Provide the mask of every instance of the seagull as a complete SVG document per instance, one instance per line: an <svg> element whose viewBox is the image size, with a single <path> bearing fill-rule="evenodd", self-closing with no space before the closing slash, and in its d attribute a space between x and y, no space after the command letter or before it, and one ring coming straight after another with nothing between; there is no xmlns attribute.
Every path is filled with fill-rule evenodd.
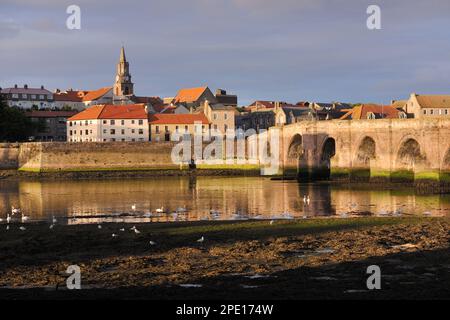
<svg viewBox="0 0 450 320"><path fill-rule="evenodd" d="M186 207L178 207L176 211L178 213L183 213L187 212L187 211Z"/></svg>
<svg viewBox="0 0 450 320"><path fill-rule="evenodd" d="M135 234L140 234L141 233L136 227L134 230Z"/></svg>
<svg viewBox="0 0 450 320"><path fill-rule="evenodd" d="M96 226L99 228L97 229L102 229L102 226L100 225Z"/></svg>
<svg viewBox="0 0 450 320"><path fill-rule="evenodd" d="M118 235L113 233L112 236L114 238L118 237Z"/></svg>
<svg viewBox="0 0 450 320"><path fill-rule="evenodd" d="M11 217L8 213L7 218L6 220L8 224L11 222Z"/></svg>
<svg viewBox="0 0 450 320"><path fill-rule="evenodd" d="M148 243L152 246L156 245L156 242L152 241L151 241Z"/></svg>
<svg viewBox="0 0 450 320"><path fill-rule="evenodd" d="M157 208L156 211L158 213L164 213L164 207L162 206L161 208Z"/></svg>
<svg viewBox="0 0 450 320"><path fill-rule="evenodd" d="M53 224L52 223L49 227L50 231L51 230L53 229L55 225Z"/></svg>
<svg viewBox="0 0 450 320"><path fill-rule="evenodd" d="M3 218L0 218L0 222L3 222Z"/></svg>
<svg viewBox="0 0 450 320"><path fill-rule="evenodd" d="M203 236L201 238L196 241L199 243L203 243L205 240Z"/></svg>
<svg viewBox="0 0 450 320"><path fill-rule="evenodd" d="M52 224L56 224L57 223L57 219L53 216L52 217Z"/></svg>
<svg viewBox="0 0 450 320"><path fill-rule="evenodd" d="M11 215L20 214L21 212L20 208L18 208L12 207L11 213L13 214Z"/></svg>
<svg viewBox="0 0 450 320"><path fill-rule="evenodd" d="M122 228L118 231L123 232L126 230L123 228Z"/></svg>
<svg viewBox="0 0 450 320"><path fill-rule="evenodd" d="M21 221L24 222L28 221L29 219L29 217L24 215L23 213L22 216Z"/></svg>
<svg viewBox="0 0 450 320"><path fill-rule="evenodd" d="M6 230L7 231L11 228L9 227L11 226L7 225Z"/></svg>
<svg viewBox="0 0 450 320"><path fill-rule="evenodd" d="M136 209L136 204L133 204L131 207L131 208L134 212Z"/></svg>
<svg viewBox="0 0 450 320"><path fill-rule="evenodd" d="M272 220L270 221L270 225L272 225L276 222L273 220Z"/></svg>
<svg viewBox="0 0 450 320"><path fill-rule="evenodd" d="M25 231L26 229L26 228L22 226L19 228L21 231Z"/></svg>

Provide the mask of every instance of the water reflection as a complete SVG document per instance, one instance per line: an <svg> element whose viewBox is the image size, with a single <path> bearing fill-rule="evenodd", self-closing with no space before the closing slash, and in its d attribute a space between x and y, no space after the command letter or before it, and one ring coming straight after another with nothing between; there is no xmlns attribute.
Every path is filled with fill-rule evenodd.
<svg viewBox="0 0 450 320"><path fill-rule="evenodd" d="M337 215L343 216L373 214L421 214L428 212L434 215L450 214L450 195L419 196L410 190L381 191L359 190L322 184L299 184L293 181L272 181L266 178L250 177L201 177L197 178L175 177L164 178L117 180L45 181L0 181L0 218L5 219L12 206L18 207L33 220L51 220L51 216L60 217L70 217L77 216L77 220L67 219L69 223L106 221L125 222L192 220L208 220L294 218ZM303 200L303 195L309 195L311 200L308 206ZM155 209L165 207L165 214L156 214ZM184 207L188 210L185 214L176 210Z"/></svg>

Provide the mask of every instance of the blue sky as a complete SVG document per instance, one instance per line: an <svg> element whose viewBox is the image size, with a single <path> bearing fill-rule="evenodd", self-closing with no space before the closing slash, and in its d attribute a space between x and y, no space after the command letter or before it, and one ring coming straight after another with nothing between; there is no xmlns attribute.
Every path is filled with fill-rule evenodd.
<svg viewBox="0 0 450 320"><path fill-rule="evenodd" d="M136 93L142 95L173 96L179 88L209 85L211 89L224 88L239 96L241 105L257 99L278 100L293 102L308 100L326 102L330 101L387 103L392 99L407 98L411 92L434 94L450 92L450 0L419 1L415 0L226 0L129 0L125 1L113 0L0 0L0 87L8 87L14 84L36 86L44 85L50 89L60 88L91 89L112 85L121 44L125 45ZM378 4L382 11L382 30L371 31L366 28L366 10L369 4ZM67 17L66 8L72 4L79 5L82 13L81 30L68 30L65 25Z"/></svg>

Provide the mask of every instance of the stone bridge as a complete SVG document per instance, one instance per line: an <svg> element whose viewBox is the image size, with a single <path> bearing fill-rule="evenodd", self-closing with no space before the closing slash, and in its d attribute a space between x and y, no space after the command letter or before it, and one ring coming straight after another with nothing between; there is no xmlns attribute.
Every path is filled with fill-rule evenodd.
<svg viewBox="0 0 450 320"><path fill-rule="evenodd" d="M326 121L302 122L282 127L280 133L282 138L280 148L281 169L284 175L295 175L302 179L337 179L346 178L362 180L382 180L397 181L406 180L411 181L428 180L444 182L450 181L450 120L388 119L382 120Z"/></svg>

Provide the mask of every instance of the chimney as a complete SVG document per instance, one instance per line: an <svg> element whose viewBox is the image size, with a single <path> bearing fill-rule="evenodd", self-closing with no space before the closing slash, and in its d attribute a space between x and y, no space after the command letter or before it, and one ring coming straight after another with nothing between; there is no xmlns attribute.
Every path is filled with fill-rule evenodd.
<svg viewBox="0 0 450 320"><path fill-rule="evenodd" d="M44 86L42 84L41 87L42 91L44 88Z"/></svg>
<svg viewBox="0 0 450 320"><path fill-rule="evenodd" d="M16 85L15 83L14 88L17 89L18 87L17 83Z"/></svg>
<svg viewBox="0 0 450 320"><path fill-rule="evenodd" d="M28 85L26 83L24 86L24 89L28 89Z"/></svg>

